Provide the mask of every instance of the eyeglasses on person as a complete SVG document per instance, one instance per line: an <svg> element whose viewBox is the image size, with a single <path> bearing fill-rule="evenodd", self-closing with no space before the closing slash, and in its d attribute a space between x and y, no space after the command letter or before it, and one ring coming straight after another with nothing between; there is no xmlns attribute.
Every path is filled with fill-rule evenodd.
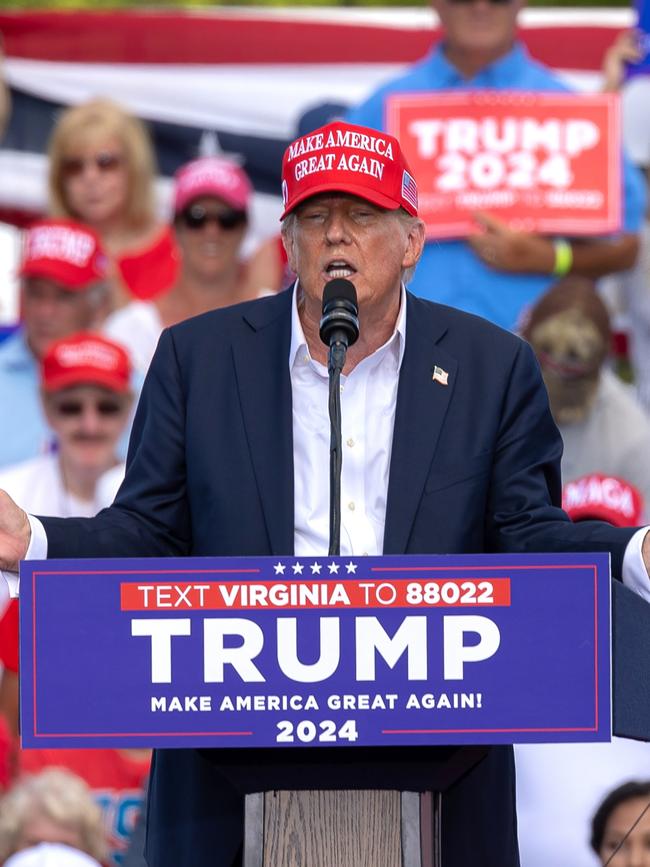
<svg viewBox="0 0 650 867"><path fill-rule="evenodd" d="M125 406L121 401L105 398L94 401L88 401L68 399L52 402L52 409L59 416L67 418L72 418L80 416L89 405L92 405L96 414L105 417L113 417L123 412Z"/></svg>
<svg viewBox="0 0 650 867"><path fill-rule="evenodd" d="M230 209L222 211L211 211L200 205L195 204L182 211L179 215L180 220L189 230L198 230L203 229L206 224L211 221L217 223L222 230L227 231L231 231L244 225L247 220L246 212L234 209Z"/></svg>
<svg viewBox="0 0 650 867"><path fill-rule="evenodd" d="M88 158L80 157L68 157L62 161L62 170L64 175L69 178L81 175L85 170L87 166L93 166L101 173L106 173L114 171L122 165L123 161L123 157L119 154L113 152L101 151Z"/></svg>

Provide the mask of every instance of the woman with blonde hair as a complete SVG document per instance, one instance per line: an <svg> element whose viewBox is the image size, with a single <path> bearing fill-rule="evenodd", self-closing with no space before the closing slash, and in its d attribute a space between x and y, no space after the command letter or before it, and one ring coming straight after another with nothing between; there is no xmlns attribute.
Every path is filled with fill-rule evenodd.
<svg viewBox="0 0 650 867"><path fill-rule="evenodd" d="M179 257L170 227L156 218L154 202L155 161L151 142L144 123L108 99L95 99L66 110L61 114L50 139L49 193L51 215L78 219L97 231L107 252L114 260L117 271L115 306L120 306L133 298L150 299L169 289L177 279Z"/></svg>
<svg viewBox="0 0 650 867"><path fill-rule="evenodd" d="M61 843L84 852L100 861L105 862L107 854L106 838L101 809L93 799L89 788L83 780L62 768L51 767L36 775L28 775L19 780L0 802L0 865L4 863L11 854L44 842Z"/></svg>

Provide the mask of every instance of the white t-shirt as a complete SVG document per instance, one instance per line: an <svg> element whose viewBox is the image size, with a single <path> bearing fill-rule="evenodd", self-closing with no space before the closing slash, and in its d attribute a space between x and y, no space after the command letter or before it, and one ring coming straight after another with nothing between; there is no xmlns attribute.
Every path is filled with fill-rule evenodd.
<svg viewBox="0 0 650 867"><path fill-rule="evenodd" d="M47 454L4 468L0 473L0 488L6 491L19 506L31 514L59 517L92 517L100 510L112 502L124 475L124 464L118 464L102 476L97 483L94 500L90 501L82 500L66 491L60 470L57 454Z"/></svg>
<svg viewBox="0 0 650 867"><path fill-rule="evenodd" d="M146 374L158 342L163 326L158 309L152 302L134 301L111 314L106 320L103 327L103 332L111 339L121 344L128 350L133 366L142 375Z"/></svg>
<svg viewBox="0 0 650 867"><path fill-rule="evenodd" d="M620 477L638 487L644 499L644 518L650 518L650 418L639 402L632 386L626 384L607 369L603 368L592 408L586 418L576 423L559 425L564 445L561 467L563 484L590 473L601 473Z"/></svg>
<svg viewBox="0 0 650 867"><path fill-rule="evenodd" d="M3 468L0 472L0 489L5 490L20 507L31 514L59 517L92 517L103 508L111 504L124 477L125 467L124 463L120 463L102 475L98 481L93 501L84 501L67 492L63 483L57 454L47 454ZM0 579L0 615L9 602L9 587L6 581Z"/></svg>

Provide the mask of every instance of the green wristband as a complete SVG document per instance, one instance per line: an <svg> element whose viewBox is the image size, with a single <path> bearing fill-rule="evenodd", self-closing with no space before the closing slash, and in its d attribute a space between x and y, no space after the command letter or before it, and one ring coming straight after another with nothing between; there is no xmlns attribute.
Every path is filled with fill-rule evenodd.
<svg viewBox="0 0 650 867"><path fill-rule="evenodd" d="M569 273L573 264L573 252L571 244L567 241L562 239L555 239L553 242L555 257L553 271L553 276L562 277Z"/></svg>

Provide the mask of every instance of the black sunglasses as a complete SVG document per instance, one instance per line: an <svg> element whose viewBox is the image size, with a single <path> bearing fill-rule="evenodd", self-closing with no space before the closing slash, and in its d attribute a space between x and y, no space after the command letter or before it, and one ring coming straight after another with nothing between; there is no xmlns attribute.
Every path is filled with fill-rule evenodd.
<svg viewBox="0 0 650 867"><path fill-rule="evenodd" d="M246 212L238 210L232 209L219 212L212 212L199 205L193 205L179 213L179 218L188 229L195 230L201 229L210 221L216 222L223 230L228 231L233 230L244 225L247 220Z"/></svg>
<svg viewBox="0 0 650 867"><path fill-rule="evenodd" d="M83 401L69 400L62 401L53 403L54 412L59 415L67 418L78 416L82 414L86 405ZM123 411L123 404L119 402L106 399L104 400L99 400L94 403L94 409L99 415L107 417L117 415Z"/></svg>
<svg viewBox="0 0 650 867"><path fill-rule="evenodd" d="M72 177L80 175L85 169L87 165L94 165L101 173L114 171L122 164L123 158L120 154L104 151L102 151L89 158L75 157L71 157L63 160L62 165L63 174L67 177Z"/></svg>

